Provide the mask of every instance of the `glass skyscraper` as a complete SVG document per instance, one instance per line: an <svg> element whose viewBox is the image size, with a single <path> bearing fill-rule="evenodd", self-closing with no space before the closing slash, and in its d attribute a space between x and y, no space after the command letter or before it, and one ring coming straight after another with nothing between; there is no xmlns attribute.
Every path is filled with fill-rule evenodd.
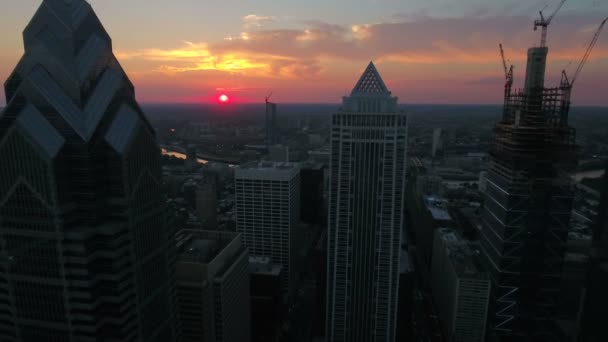
<svg viewBox="0 0 608 342"><path fill-rule="evenodd" d="M406 168L407 116L399 110L397 100L388 90L374 65L370 63L349 97L343 98L343 107L332 119L330 177L330 192L327 291L327 342L393 342L395 338L399 283L399 262L401 234L404 222L403 214Z"/></svg>
<svg viewBox="0 0 608 342"><path fill-rule="evenodd" d="M23 33L25 53L5 84L7 105L0 119L0 341L60 342L73 341L129 341L164 342L176 340L174 277L171 235L165 223L164 199L161 193L160 151L153 130L135 100L134 88L113 54L110 38L88 3L82 0L44 0Z"/></svg>

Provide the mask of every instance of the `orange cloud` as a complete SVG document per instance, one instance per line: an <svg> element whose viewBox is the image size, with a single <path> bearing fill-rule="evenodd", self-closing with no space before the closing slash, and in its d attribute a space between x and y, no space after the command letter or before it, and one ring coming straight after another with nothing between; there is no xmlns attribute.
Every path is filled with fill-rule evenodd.
<svg viewBox="0 0 608 342"><path fill-rule="evenodd" d="M393 23L365 24L342 26L315 21L305 22L303 29L248 30L235 37L229 37L223 41L203 43L184 42L178 48L166 49L154 48L134 51L124 50L116 55L127 64L127 70L139 73L149 73L177 77L188 82L198 82L201 71L213 78L202 86L212 89L219 87L251 89L262 83L270 87L290 88L301 97L304 92L312 94L323 84L334 89L325 88L321 93L336 99L351 87L360 71L358 67L373 59L377 61L386 80L397 94L400 88L425 85L425 95L435 84L440 94L442 84L450 84L450 89L471 92L472 99L478 98L481 92L492 92L483 97L500 103L502 74L498 44L504 43L509 61L516 64L517 78L521 80L525 67L527 49L538 42L540 33L532 31L530 20L524 17L478 17L472 18L427 19ZM599 22L598 18L571 15L560 17L551 28L549 34L550 53L549 73L558 77L561 71L571 60L575 66L584 53L584 46L591 38ZM608 48L601 39L592 55L586 75L591 82L600 76L599 72L608 58ZM461 102L466 94L442 95L446 102ZM408 88L405 92L411 94L416 92Z"/></svg>

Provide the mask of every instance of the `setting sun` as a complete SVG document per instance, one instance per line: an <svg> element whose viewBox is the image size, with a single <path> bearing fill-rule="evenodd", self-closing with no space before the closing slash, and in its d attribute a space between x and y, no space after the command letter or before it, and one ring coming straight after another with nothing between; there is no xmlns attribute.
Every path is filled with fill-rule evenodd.
<svg viewBox="0 0 608 342"><path fill-rule="evenodd" d="M223 103L227 103L231 100L230 99L227 95L223 94L219 96L219 102Z"/></svg>

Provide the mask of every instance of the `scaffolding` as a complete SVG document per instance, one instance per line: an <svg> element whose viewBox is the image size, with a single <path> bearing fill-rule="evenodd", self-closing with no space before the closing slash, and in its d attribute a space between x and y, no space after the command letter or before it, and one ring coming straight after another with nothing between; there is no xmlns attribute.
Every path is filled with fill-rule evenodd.
<svg viewBox="0 0 608 342"><path fill-rule="evenodd" d="M493 146L490 153L492 160L489 176L492 185L488 189L486 205L486 236L483 242L494 267L492 277L494 285L493 321L495 331L498 335L533 339L553 335L556 309L559 297L559 283L567 238L569 217L573 199L573 186L571 176L577 165L576 131L568 124L571 88L567 82L563 82L557 87L549 88L545 87L511 91L512 84L507 76L505 88L505 102L502 120L496 125Z"/></svg>

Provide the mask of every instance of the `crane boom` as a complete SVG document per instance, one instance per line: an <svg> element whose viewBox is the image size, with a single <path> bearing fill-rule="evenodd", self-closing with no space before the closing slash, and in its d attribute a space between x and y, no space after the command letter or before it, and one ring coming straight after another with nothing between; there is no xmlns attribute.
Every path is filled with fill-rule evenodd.
<svg viewBox="0 0 608 342"><path fill-rule="evenodd" d="M507 77L508 73L508 69L506 60L504 51L503 46L502 44L499 44L501 54L503 65L504 70L505 74L505 77Z"/></svg>
<svg viewBox="0 0 608 342"><path fill-rule="evenodd" d="M602 21L602 22L594 35L594 36L591 42L586 51L584 56L581 61L570 83L571 88L580 74L582 70L587 62L591 54L591 53L595 46L607 21L608 21L608 17Z"/></svg>
<svg viewBox="0 0 608 342"><path fill-rule="evenodd" d="M513 84L513 79L514 75L513 74L514 70L514 66L512 64L509 69L502 44L499 44L502 60L505 76L505 78L509 87Z"/></svg>
<svg viewBox="0 0 608 342"><path fill-rule="evenodd" d="M553 19L561 9L567 0L561 0L561 1L556 10L547 18L545 18L541 10L540 13L540 18L534 22L534 30L536 31L538 27L541 27L541 42L540 47L546 47L547 37L548 26L549 26Z"/></svg>

